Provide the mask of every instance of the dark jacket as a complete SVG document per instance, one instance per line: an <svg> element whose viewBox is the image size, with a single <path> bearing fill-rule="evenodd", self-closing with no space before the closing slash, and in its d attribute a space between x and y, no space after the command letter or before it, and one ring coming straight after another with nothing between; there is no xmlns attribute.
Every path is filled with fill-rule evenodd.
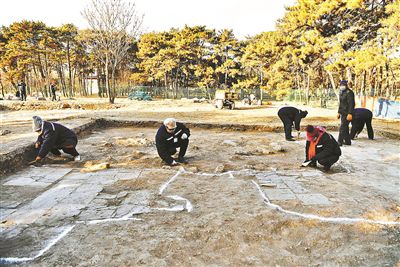
<svg viewBox="0 0 400 267"><path fill-rule="evenodd" d="M316 154L314 158L317 161L323 158L333 155L341 156L341 150L337 142L334 137L330 134L326 132L325 132L319 141L316 146ZM308 153L310 145L310 141L307 141L306 144L306 151L305 149L306 155L306 160L310 160L308 157Z"/></svg>
<svg viewBox="0 0 400 267"><path fill-rule="evenodd" d="M173 160L170 153L171 149L178 147L181 140L182 133L186 133L189 138L190 134L190 131L184 124L177 122L175 132L170 134L166 130L165 124L164 126L163 124L158 130L156 136L156 145L159 156L168 164L172 164Z"/></svg>
<svg viewBox="0 0 400 267"><path fill-rule="evenodd" d="M26 84L24 82L20 82L19 84L18 82L18 87L19 91L24 92L26 92Z"/></svg>
<svg viewBox="0 0 400 267"><path fill-rule="evenodd" d="M348 114L352 114L353 116L355 104L354 93L351 89L348 88L340 92L339 100L340 98L338 113L342 115L347 116Z"/></svg>
<svg viewBox="0 0 400 267"><path fill-rule="evenodd" d="M71 130L64 126L57 123L53 123L44 121L42 127L42 132L39 136L37 140L41 145L38 155L39 157L44 158L48 154L50 150L56 148L60 149L68 145L76 146L77 142L77 137L75 133Z"/></svg>
<svg viewBox="0 0 400 267"><path fill-rule="evenodd" d="M363 108L358 108L354 109L353 121L355 120L365 122L372 119L373 115L373 114L369 109Z"/></svg>
<svg viewBox="0 0 400 267"><path fill-rule="evenodd" d="M298 132L300 129L300 123L301 119L305 117L307 115L304 112L294 107L293 107L287 106L289 107L283 107L278 111L278 115L281 117L283 116L288 118L294 123L294 127Z"/></svg>

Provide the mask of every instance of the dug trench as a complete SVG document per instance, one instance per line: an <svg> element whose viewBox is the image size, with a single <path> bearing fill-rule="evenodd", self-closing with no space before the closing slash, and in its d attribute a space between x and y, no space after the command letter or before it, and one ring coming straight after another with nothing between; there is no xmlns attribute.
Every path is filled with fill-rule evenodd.
<svg viewBox="0 0 400 267"><path fill-rule="evenodd" d="M243 265L266 266L342 265L349 266L394 266L400 259L400 230L398 224L327 222L295 216L270 207L265 203L256 184L270 201L286 210L328 218L357 218L398 223L400 214L397 167L399 156L396 145L386 138L379 137L372 143L364 135L351 147L343 147L343 156L328 174L318 169L298 167L304 159L304 141L283 142L283 136L266 127L232 125L188 124L192 131L187 158L190 164L173 167L165 167L158 157L154 142L155 132L160 123L156 121L141 122L96 120L81 126L78 148L84 162L73 162L63 158L53 158L41 168L31 167L25 168L25 161L14 166L11 161L7 164L11 173L22 167L17 173L4 175L1 181L2 202L0 258L36 258L29 261L30 266L58 266L62 265L99 266L156 265L166 266ZM34 257L66 228L71 225L75 227L39 257ZM128 215L136 220L116 220Z"/></svg>

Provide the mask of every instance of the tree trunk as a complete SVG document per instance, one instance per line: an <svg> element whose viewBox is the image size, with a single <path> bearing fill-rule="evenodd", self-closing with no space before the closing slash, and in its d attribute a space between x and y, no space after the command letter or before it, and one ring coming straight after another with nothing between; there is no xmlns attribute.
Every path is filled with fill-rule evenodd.
<svg viewBox="0 0 400 267"><path fill-rule="evenodd" d="M73 97L72 80L71 61L70 63L70 44L68 39L67 41L67 57L68 69L69 79L68 83L69 89L69 96L72 97Z"/></svg>
<svg viewBox="0 0 400 267"><path fill-rule="evenodd" d="M104 56L106 57L105 68L106 87L106 90L108 94L109 102L109 103L113 104L114 103L114 99L112 98L112 94L109 82L109 55L107 54Z"/></svg>
<svg viewBox="0 0 400 267"><path fill-rule="evenodd" d="M329 79L331 83L332 88L336 96L338 101L339 101L339 94L336 87L333 75L332 74L330 71L327 71L329 78Z"/></svg>

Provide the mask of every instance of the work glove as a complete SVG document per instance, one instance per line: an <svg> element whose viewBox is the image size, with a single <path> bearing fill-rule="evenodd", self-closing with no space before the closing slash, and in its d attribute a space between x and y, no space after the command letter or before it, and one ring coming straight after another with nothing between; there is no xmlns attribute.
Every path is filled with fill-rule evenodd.
<svg viewBox="0 0 400 267"><path fill-rule="evenodd" d="M188 135L185 133L183 133L181 137L182 140L188 139Z"/></svg>
<svg viewBox="0 0 400 267"><path fill-rule="evenodd" d="M349 121L352 121L352 114L348 114L346 118L348 122Z"/></svg>
<svg viewBox="0 0 400 267"><path fill-rule="evenodd" d="M40 166L42 163L42 158L38 156L33 161L29 162L29 165Z"/></svg>
<svg viewBox="0 0 400 267"><path fill-rule="evenodd" d="M40 148L41 145L40 142L36 142L35 145L36 150L37 149Z"/></svg>
<svg viewBox="0 0 400 267"><path fill-rule="evenodd" d="M337 117L337 119L340 119L340 114L338 112Z"/></svg>

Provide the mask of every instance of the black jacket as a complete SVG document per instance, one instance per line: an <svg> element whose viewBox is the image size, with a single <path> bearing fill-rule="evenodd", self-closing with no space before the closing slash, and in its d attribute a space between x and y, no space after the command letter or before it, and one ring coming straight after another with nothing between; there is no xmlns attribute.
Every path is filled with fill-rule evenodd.
<svg viewBox="0 0 400 267"><path fill-rule="evenodd" d="M166 129L165 125L162 125L158 130L155 138L156 140L156 145L159 156L168 164L170 164L173 162L173 158L172 158L170 153L171 149L176 148L179 143L182 139L181 139L183 132L184 134L185 132L188 137L190 136L190 131L184 124L177 122L175 131L171 134L166 131Z"/></svg>
<svg viewBox="0 0 400 267"><path fill-rule="evenodd" d="M356 108L355 110L354 108L353 123L355 120L365 122L369 120L372 120L373 114L369 109L363 108Z"/></svg>
<svg viewBox="0 0 400 267"><path fill-rule="evenodd" d="M41 145L38 155L39 157L44 158L49 152L51 149L56 148L60 149L68 145L72 145L76 146L77 142L77 137L75 133L71 130L64 126L57 123L53 123L45 121L43 121L42 132L39 136L37 140Z"/></svg>
<svg viewBox="0 0 400 267"><path fill-rule="evenodd" d="M300 123L301 119L305 117L305 113L297 108L288 106L289 107L282 107L280 110L279 108L278 115L281 116L279 117L284 116L290 119L294 124L294 128L298 131L300 130Z"/></svg>
<svg viewBox="0 0 400 267"><path fill-rule="evenodd" d="M18 82L18 87L19 91L24 92L26 91L26 84L23 82L19 83Z"/></svg>
<svg viewBox="0 0 400 267"><path fill-rule="evenodd" d="M325 131L322 136L318 143L316 145L316 154L314 158L316 160L320 160L320 159L334 155L340 156L341 154L341 150L337 142L334 137L330 134L326 132ZM310 141L307 141L306 144L306 151L305 149L306 155L306 159L309 160L308 155L310 145Z"/></svg>
<svg viewBox="0 0 400 267"><path fill-rule="evenodd" d="M354 92L350 89L348 88L340 92L340 96L339 99L340 99L338 111L339 114L346 116L349 114L353 114L355 105Z"/></svg>

